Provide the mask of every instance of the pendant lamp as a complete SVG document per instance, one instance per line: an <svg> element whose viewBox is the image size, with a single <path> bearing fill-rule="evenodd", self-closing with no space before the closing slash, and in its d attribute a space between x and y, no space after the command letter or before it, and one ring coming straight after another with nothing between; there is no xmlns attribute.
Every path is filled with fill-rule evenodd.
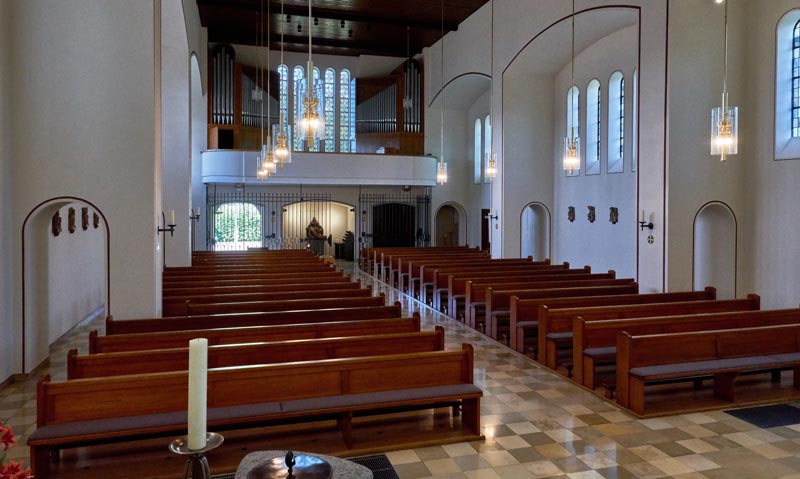
<svg viewBox="0 0 800 479"><path fill-rule="evenodd" d="M712 109L711 120L711 136L710 151L711 155L720 156L720 161L725 162L728 155L736 155L738 152L738 107L729 105L728 99L727 82L728 56L728 1L723 0L725 4L724 11L724 56L723 79L723 87L721 99L721 106Z"/></svg>

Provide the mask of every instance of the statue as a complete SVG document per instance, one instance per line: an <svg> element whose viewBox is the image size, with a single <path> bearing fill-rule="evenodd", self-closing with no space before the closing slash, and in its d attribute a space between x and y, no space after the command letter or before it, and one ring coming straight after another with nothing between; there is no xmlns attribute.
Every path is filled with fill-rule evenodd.
<svg viewBox="0 0 800 479"><path fill-rule="evenodd" d="M312 217L312 220L306 228L306 239L325 239L324 231L322 227L315 217Z"/></svg>

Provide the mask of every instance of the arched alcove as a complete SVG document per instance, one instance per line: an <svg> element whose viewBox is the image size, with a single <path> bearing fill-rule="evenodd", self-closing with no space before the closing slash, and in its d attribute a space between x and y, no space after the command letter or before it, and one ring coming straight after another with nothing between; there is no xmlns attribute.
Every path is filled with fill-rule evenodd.
<svg viewBox="0 0 800 479"><path fill-rule="evenodd" d="M327 201L303 201L284 205L279 227L280 234L276 234L276 238L272 240L268 237L265 241L265 246L272 249L294 249L300 247L305 248L307 244L307 233L306 229L315 217L321 228L325 238L331 237L331 244L326 243L315 246L322 249L316 252L328 255L334 255L333 242L341 242L347 231L355 232L355 206L345 203L325 200Z"/></svg>
<svg viewBox="0 0 800 479"><path fill-rule="evenodd" d="M22 231L22 339L22 373L28 373L48 357L50 344L83 320L103 312L110 315L109 231L105 216L94 204L81 198L67 196L54 198L41 203L31 210L23 222ZM69 209L74 209L74 228L70 224ZM57 214L61 222L53 221Z"/></svg>
<svg viewBox="0 0 800 479"><path fill-rule="evenodd" d="M458 246L467 244L467 218L465 210L460 204L453 202L447 202L438 208L435 215L435 246Z"/></svg>
<svg viewBox="0 0 800 479"><path fill-rule="evenodd" d="M521 247L520 256L523 257L531 256L534 261L541 261L550 257L551 253L550 249L551 237L550 231L551 223L551 217L549 209L542 203L538 202L532 202L525 206L521 212L520 225L520 241Z"/></svg>
<svg viewBox="0 0 800 479"><path fill-rule="evenodd" d="M717 296L721 299L736 298L737 250L737 233L738 227L735 215L731 208L725 203L715 201L708 203L699 209L695 217L693 231L694 238L693 259L693 288L698 290L708 286L713 286L717 288Z"/></svg>

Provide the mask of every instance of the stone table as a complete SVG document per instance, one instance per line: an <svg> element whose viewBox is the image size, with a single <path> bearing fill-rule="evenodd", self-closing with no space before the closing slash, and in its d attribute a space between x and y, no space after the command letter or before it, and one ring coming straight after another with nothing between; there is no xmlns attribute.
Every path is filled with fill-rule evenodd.
<svg viewBox="0 0 800 479"><path fill-rule="evenodd" d="M366 467L348 460L336 457L318 454L314 454L303 452L293 451L295 457L303 455L317 457L327 462L332 467L332 472L331 479L373 479L373 473ZM249 476L250 472L262 465L266 464L276 457L283 459L287 455L287 450L273 450L271 451L260 451L251 453L244 457L236 472L235 479L257 479Z"/></svg>

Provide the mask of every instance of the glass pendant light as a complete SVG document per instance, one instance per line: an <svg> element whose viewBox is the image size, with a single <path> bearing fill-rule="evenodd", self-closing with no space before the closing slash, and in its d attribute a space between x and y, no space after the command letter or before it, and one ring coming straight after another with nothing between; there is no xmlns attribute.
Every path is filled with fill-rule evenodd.
<svg viewBox="0 0 800 479"><path fill-rule="evenodd" d="M440 60L441 82L441 89L440 93L442 97L440 101L440 156L437 169L437 182L439 185L443 185L448 182L447 164L444 160L444 100L445 96L444 89L444 0L441 1L441 36L440 40L441 44L441 56Z"/></svg>
<svg viewBox="0 0 800 479"><path fill-rule="evenodd" d="M291 149L289 143L289 127L284 114L283 110L280 110L278 124L272 127L272 131L274 140L273 149L273 155L277 160L280 168L283 168L284 164L291 162ZM284 65L284 22L280 22L281 26L281 36L280 65ZM281 19L283 18L284 8L284 1L281 0Z"/></svg>
<svg viewBox="0 0 800 479"><path fill-rule="evenodd" d="M570 123L569 134L564 140L563 169L572 174L575 170L580 168L580 138L575 135L574 123L579 120L574 117L574 104L576 100L575 96L572 92L572 88L575 84L574 74L575 54L575 0L572 0L572 16L571 49L571 81L569 93L570 102L567 118L573 117Z"/></svg>
<svg viewBox="0 0 800 479"><path fill-rule="evenodd" d="M485 177L489 180L490 184L496 178L497 174L496 153L493 152L493 139L490 137L490 146L489 150L490 152L487 156L486 160ZM494 73L493 66L493 22L494 0L491 0L492 16L491 15L492 20L490 49L491 47L490 58L490 112L492 121L488 124L494 124L493 117L493 77Z"/></svg>
<svg viewBox="0 0 800 479"><path fill-rule="evenodd" d="M727 80L728 58L728 2L725 0L724 15L724 57L723 80L723 88L721 102L721 106L712 109L711 120L711 138L710 151L711 155L716 155L720 156L720 161L726 161L728 155L736 155L738 152L738 107L730 106L728 101Z"/></svg>
<svg viewBox="0 0 800 479"><path fill-rule="evenodd" d="M299 133L306 142L309 149L313 143L324 139L324 111L323 106L322 83L319 79L314 79L314 67L312 57L312 36L311 32L312 22L312 13L311 0L309 0L309 58L307 64L307 78L304 87L304 93L302 96L302 104L298 113L300 117L300 121L298 123Z"/></svg>

